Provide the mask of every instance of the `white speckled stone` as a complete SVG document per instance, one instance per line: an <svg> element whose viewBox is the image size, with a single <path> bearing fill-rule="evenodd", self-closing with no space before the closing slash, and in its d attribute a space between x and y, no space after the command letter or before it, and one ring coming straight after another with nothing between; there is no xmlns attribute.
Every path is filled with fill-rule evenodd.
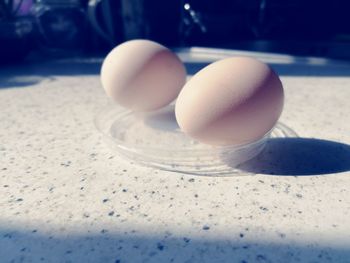
<svg viewBox="0 0 350 263"><path fill-rule="evenodd" d="M285 109L281 120L296 131L302 138L315 138L332 142L317 141L311 146L320 151L315 156L310 153L309 139L288 145L285 152L279 148L271 148L254 163L244 169L252 169L260 173L255 176L213 177L198 177L140 167L121 158L104 144L93 123L93 118L106 103L106 97L100 85L98 73L101 60L64 60L0 69L0 193L0 262L240 262L350 262L350 152L349 148L350 140L350 65L343 62L248 53L268 62L280 73L286 92ZM191 54L181 53L183 60L203 63L228 54L201 55L201 50L193 50ZM335 156L331 168L317 161ZM288 161L276 158L275 150L282 151L280 157L289 157ZM267 170L258 168L263 161ZM189 69L195 69L199 65L189 65ZM302 160L303 155L307 159L311 155L313 160Z"/></svg>

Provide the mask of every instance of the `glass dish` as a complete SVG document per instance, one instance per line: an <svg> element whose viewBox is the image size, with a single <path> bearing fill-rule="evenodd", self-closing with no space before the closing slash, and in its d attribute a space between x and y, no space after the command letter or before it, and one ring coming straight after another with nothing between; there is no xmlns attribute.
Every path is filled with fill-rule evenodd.
<svg viewBox="0 0 350 263"><path fill-rule="evenodd" d="M136 113L123 109L115 105L108 107L95 117L95 123L96 126L110 146L123 156L128 158L139 164L164 170L191 174L213 176L227 176L240 173L236 166L258 155L263 149L267 140L271 137L293 137L297 136L294 131L287 127L283 123L279 123L268 133L262 138L249 144L230 146L214 146L203 144L192 139L182 132L178 126L175 118L174 105L171 105L158 111L150 113Z"/></svg>

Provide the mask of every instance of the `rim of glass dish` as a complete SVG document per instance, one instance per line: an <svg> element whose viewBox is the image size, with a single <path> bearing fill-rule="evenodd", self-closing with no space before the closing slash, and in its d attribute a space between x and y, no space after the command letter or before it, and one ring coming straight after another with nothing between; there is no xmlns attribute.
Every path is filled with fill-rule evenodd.
<svg viewBox="0 0 350 263"><path fill-rule="evenodd" d="M143 150L163 152L169 152L169 149L165 149L162 147L152 146L140 146L133 143L127 143L117 138L113 137L102 128L103 125L100 124L108 115L111 111L116 110L116 106L110 105L101 110L95 117L94 120L95 127L106 137L114 142L117 146L129 151L138 152ZM195 152L197 156L199 153L205 154L209 151L213 154L213 151L224 151L233 150L237 151L244 148L252 147L263 142L270 137L271 132L275 129L275 127L282 124L278 122L278 123L262 137L252 142L243 144L236 145L220 146L213 146L209 145L207 146L213 148L201 149L188 149L172 148L171 150L184 153ZM120 108L114 118L115 119L134 113L131 111L126 109ZM293 131L293 135L297 136Z"/></svg>

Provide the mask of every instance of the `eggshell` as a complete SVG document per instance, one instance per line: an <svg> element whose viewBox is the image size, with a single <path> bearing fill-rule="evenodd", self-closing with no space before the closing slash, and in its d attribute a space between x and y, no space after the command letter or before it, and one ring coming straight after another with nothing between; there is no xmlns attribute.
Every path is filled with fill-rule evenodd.
<svg viewBox="0 0 350 263"><path fill-rule="evenodd" d="M201 70L188 81L180 93L176 103L175 113L177 121L181 129L190 136L201 142L214 145L236 145L248 143L261 138L274 127L282 111L284 98L282 83L279 78L273 70L267 65L255 59L247 57L232 57L215 62Z"/></svg>
<svg viewBox="0 0 350 263"><path fill-rule="evenodd" d="M186 81L186 71L184 65L175 54L165 47L157 43L147 40L133 40L124 43L116 47L108 54L103 63L101 70L101 82L107 94L117 103L127 108L137 111L146 111L158 109L168 104L176 98Z"/></svg>

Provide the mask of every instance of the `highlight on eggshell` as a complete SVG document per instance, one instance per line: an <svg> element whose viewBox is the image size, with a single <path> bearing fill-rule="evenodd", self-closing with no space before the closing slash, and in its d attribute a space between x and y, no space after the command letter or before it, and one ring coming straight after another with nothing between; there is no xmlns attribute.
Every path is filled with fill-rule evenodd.
<svg viewBox="0 0 350 263"><path fill-rule="evenodd" d="M193 138L204 143L214 145L239 145L249 143L260 139L272 129L280 117L283 108L284 96L282 84L277 74L267 65L253 58L247 57L231 57L213 63L202 69L187 82L181 91L176 102L175 111L177 121L182 131Z"/></svg>
<svg viewBox="0 0 350 263"><path fill-rule="evenodd" d="M172 51L161 45L152 41L139 39L125 42L114 48L106 57L101 68L101 79L102 85L109 97L122 106L135 111L149 111L161 108L173 101L178 95L186 81L186 70L183 64L177 56Z"/></svg>

